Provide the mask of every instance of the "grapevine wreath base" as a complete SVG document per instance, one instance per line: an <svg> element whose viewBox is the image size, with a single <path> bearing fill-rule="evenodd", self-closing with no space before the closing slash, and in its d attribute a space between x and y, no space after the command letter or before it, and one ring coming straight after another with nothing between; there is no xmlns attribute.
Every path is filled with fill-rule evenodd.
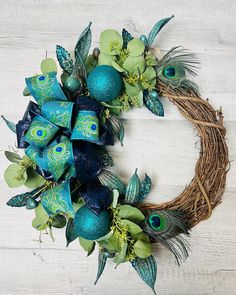
<svg viewBox="0 0 236 295"><path fill-rule="evenodd" d="M22 207L36 212L32 224L35 229L52 233L53 228L65 228L67 246L77 238L89 256L94 250L97 244L99 251L96 283L103 273L107 259L112 259L116 265L129 261L143 281L154 290L157 270L156 262L152 254L152 243L161 243L174 254L178 264L188 256L188 244L184 236L188 235L190 228L211 215L213 209L220 201L225 188L225 183L228 164L228 156L222 112L214 110L208 101L201 99L197 85L188 78L196 75L195 71L198 61L195 55L179 47L174 47L161 57L157 48L152 47L154 40L159 32L174 16L158 21L147 37L143 35L139 38L135 38L125 29L120 33L111 29L102 32L100 38L100 48L95 48L89 56L91 41L91 22L81 34L75 47L74 60L69 52L61 46L56 47L57 59L62 69L61 84L57 81L57 63L51 58L45 58L41 64L42 74L27 78L23 96L32 96L37 103L30 101L23 117L16 125L2 116L8 126L17 136L17 151L6 151L5 155L12 163L6 170L4 176L9 187L17 187L24 185L32 190L12 197L7 203L11 207ZM194 178L181 194L173 200L162 204L150 204L144 201L151 189L151 179L147 174L141 181L136 171L126 185L115 173L108 170L109 166L113 166L113 161L106 149L105 145L113 145L117 138L123 146L124 127L119 116L122 111L128 111L133 107L145 107L155 115L164 117L164 110L161 100L164 96L176 105L182 115L194 125L198 132L201 145ZM23 149L25 154L21 158L18 149Z"/></svg>

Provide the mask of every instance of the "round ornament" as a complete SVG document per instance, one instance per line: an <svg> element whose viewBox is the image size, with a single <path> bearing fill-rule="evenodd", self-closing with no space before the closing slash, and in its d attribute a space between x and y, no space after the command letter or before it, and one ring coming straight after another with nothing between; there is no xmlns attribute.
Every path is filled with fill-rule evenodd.
<svg viewBox="0 0 236 295"><path fill-rule="evenodd" d="M118 97L121 92L122 86L122 80L119 73L112 67L107 65L102 65L94 68L89 75L87 81L87 86L89 93L90 91L90 96L101 102L108 102Z"/></svg>
<svg viewBox="0 0 236 295"><path fill-rule="evenodd" d="M76 213L74 219L74 228L76 235L88 240L96 240L106 235L108 232L110 228L110 216L108 212L106 210L102 211L98 214L96 214L92 211L86 206L84 204Z"/></svg>

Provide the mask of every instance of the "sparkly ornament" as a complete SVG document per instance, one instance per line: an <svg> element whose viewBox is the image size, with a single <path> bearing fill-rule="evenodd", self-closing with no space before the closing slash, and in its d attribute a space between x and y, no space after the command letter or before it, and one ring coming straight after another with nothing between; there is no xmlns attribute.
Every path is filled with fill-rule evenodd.
<svg viewBox="0 0 236 295"><path fill-rule="evenodd" d="M65 80L63 84L64 86L69 92L74 94L80 90L82 86L80 80L78 78L74 76L71 76L66 79Z"/></svg>
<svg viewBox="0 0 236 295"><path fill-rule="evenodd" d="M105 65L101 65L94 68L89 75L87 81L87 86L91 96L92 97L101 102L107 102L112 100L118 97L121 91L122 87L122 80L119 74L113 67Z"/></svg>
<svg viewBox="0 0 236 295"><path fill-rule="evenodd" d="M109 232L110 226L110 217L108 212L104 210L98 215L91 211L88 207L84 205L79 209L75 215L74 220L74 229L77 235L85 239L90 240L96 240L104 236Z"/></svg>

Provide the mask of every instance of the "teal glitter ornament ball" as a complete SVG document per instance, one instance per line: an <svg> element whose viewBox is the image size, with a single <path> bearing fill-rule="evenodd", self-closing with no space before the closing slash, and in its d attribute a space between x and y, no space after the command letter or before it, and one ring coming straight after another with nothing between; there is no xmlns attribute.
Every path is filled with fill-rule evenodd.
<svg viewBox="0 0 236 295"><path fill-rule="evenodd" d="M87 86L89 93L90 91L90 96L101 102L107 102L112 100L118 97L122 89L122 80L120 75L112 66L102 65L94 68L89 75L87 81Z"/></svg>
<svg viewBox="0 0 236 295"><path fill-rule="evenodd" d="M110 222L111 222L109 213L108 212L104 210L98 215L91 211L88 207L84 205L76 212L74 219L74 230L77 236L81 237L88 240L96 240L100 238L108 233L110 228Z"/></svg>

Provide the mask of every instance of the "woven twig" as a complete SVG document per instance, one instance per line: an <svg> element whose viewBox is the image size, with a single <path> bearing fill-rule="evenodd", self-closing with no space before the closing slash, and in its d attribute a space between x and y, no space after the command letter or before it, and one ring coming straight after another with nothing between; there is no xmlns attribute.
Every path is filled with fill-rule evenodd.
<svg viewBox="0 0 236 295"><path fill-rule="evenodd" d="M195 175L190 183L179 196L172 200L161 204L153 204L145 203L141 205L141 209L146 211L176 209L184 211L187 214L190 227L192 227L201 221L210 217L214 207L221 202L221 198L224 192L226 184L226 175L229 167L228 150L225 138L226 131L223 125L223 116L222 111L215 111L208 101L204 100L196 94L190 93L184 93L170 87L161 81L158 81L158 88L162 96L167 98L176 105L182 115L196 127L200 138L201 146L198 160L195 169Z"/></svg>

